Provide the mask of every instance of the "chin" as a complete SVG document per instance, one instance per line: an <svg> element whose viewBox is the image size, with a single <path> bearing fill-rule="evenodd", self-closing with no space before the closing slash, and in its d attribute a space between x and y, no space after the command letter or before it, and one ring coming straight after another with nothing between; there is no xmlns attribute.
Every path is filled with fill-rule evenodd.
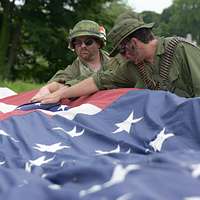
<svg viewBox="0 0 200 200"><path fill-rule="evenodd" d="M88 60L89 58L88 54L87 56L85 56L87 55L83 56L81 54L80 58L83 60Z"/></svg>
<svg viewBox="0 0 200 200"><path fill-rule="evenodd" d="M145 60L140 59L139 59L132 60L133 63L137 65L138 64L143 62Z"/></svg>
<svg viewBox="0 0 200 200"><path fill-rule="evenodd" d="M130 58L126 58L126 60L130 61L135 64L138 64L140 62L138 60L134 60Z"/></svg>
<svg viewBox="0 0 200 200"><path fill-rule="evenodd" d="M137 61L132 61L133 63L137 65L138 64L141 62Z"/></svg>

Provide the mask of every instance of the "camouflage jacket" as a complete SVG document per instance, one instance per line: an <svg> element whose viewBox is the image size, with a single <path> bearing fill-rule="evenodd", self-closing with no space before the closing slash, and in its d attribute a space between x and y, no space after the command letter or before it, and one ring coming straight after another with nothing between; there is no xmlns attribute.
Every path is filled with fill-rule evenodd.
<svg viewBox="0 0 200 200"><path fill-rule="evenodd" d="M56 81L54 82L57 82L62 83L68 85L73 85L79 82L92 75L95 72L85 63L84 63L77 57L75 61L70 65L66 67L67 68L63 70L59 70L48 82L48 83ZM103 70L107 69L107 65L105 65L106 63L109 59L107 52L100 50L101 62L101 69Z"/></svg>
<svg viewBox="0 0 200 200"><path fill-rule="evenodd" d="M169 84L171 89L169 91L183 97L191 97L200 96L200 50L199 48L187 43L182 42L177 45L174 53L172 63L169 69ZM104 72L100 71L93 75L94 80L98 88L101 89L121 87L129 87L146 88L135 66L132 62L123 60L119 55L111 59L115 66L110 68L113 70L108 70ZM165 49L170 39L171 38L158 38L158 44L154 60L154 64L145 63L145 68L148 74L149 78L154 80L161 83L161 78L159 72L160 68L160 64L166 49Z"/></svg>

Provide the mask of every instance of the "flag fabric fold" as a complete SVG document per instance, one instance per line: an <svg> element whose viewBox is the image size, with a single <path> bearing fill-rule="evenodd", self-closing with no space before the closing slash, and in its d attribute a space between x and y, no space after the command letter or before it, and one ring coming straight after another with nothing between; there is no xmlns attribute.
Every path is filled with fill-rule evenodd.
<svg viewBox="0 0 200 200"><path fill-rule="evenodd" d="M142 200L200 200L200 127L199 122L200 98L182 98L168 92L130 89L118 89L98 92L88 97L64 101L59 104L51 104L45 105L38 103L29 103L29 99L37 91L33 91L1 99L2 109L0 117L0 199L17 200L25 199L72 200L131 200L135 199Z"/></svg>

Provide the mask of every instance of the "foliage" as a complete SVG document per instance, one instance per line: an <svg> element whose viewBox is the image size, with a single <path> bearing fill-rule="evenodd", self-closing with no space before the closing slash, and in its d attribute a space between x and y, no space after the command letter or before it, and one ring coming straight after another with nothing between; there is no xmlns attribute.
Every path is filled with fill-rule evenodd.
<svg viewBox="0 0 200 200"><path fill-rule="evenodd" d="M187 35L187 34L191 34L194 40L198 42L196 43L200 43L200 37L199 33L200 27L200 12L199 14L200 6L200 0L189 0L191 1L185 0L174 0L172 6L164 10L160 17L160 22L159 31L158 31L160 35L169 36L178 35L184 37L188 36Z"/></svg>
<svg viewBox="0 0 200 200"><path fill-rule="evenodd" d="M67 48L67 39L69 31L77 22L83 19L88 19L93 20L104 26L107 32L111 29L116 19L122 12L132 9L124 4L125 0L100 0L96 1L90 0L21 0L22 4L17 4L18 0L0 0L0 80L14 80L18 79L25 80L33 80L37 82L46 82L59 69L64 68L72 62L75 57L74 53ZM168 36L177 35L185 37L188 33L192 34L194 40L200 43L200 37L199 33L200 27L200 0L174 0L172 6L166 9L160 14L153 12L142 12L141 14L145 22L155 22L154 32L158 35ZM108 43L106 50L110 49L110 44Z"/></svg>
<svg viewBox="0 0 200 200"><path fill-rule="evenodd" d="M200 37L199 33L200 27L200 12L199 14L200 6L200 0L189 0L191 1L183 0L174 0L174 3L171 9L176 12L175 13L175 14L171 16L170 25L172 27L175 34L179 34L183 36L187 35L188 33L192 33L194 39L198 42L200 42Z"/></svg>
<svg viewBox="0 0 200 200"><path fill-rule="evenodd" d="M157 35L161 34L159 33L160 19L160 14L158 14L154 12L149 11L145 11L141 13L142 16L144 21L147 23L155 22L153 23L155 23L154 27L154 31Z"/></svg>
<svg viewBox="0 0 200 200"><path fill-rule="evenodd" d="M47 81L57 70L65 67L73 61L75 55L67 49L67 42L66 40L68 35L69 29L73 27L75 23L84 18L98 21L99 11L103 10L106 3L112 2L112 0L101 0L94 2L91 0L33 0L35 1L28 0L24 0L22 5L17 5L14 1L0 0L4 3L1 4L3 11L0 39L0 70L1 68L0 79L28 79L33 78L37 81Z"/></svg>
<svg viewBox="0 0 200 200"><path fill-rule="evenodd" d="M125 5L122 2L114 1L106 5L104 5L104 9L102 9L100 13L97 17L99 18L95 19L100 23L104 25L104 26L108 33L109 31L112 27L113 26L116 19L121 13L132 10L129 6ZM106 49L109 53L110 48L111 50L111 45L110 41L107 41Z"/></svg>
<svg viewBox="0 0 200 200"><path fill-rule="evenodd" d="M1 81L0 83L1 87L6 87L16 92L17 93L28 91L35 89L37 89L41 88L44 84L40 84L32 82L26 82L25 80L25 82L21 80L17 80L13 82L9 81Z"/></svg>

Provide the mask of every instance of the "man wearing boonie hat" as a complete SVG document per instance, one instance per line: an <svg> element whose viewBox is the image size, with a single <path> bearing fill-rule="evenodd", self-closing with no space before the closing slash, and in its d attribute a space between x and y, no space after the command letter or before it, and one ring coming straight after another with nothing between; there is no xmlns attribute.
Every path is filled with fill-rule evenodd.
<svg viewBox="0 0 200 200"><path fill-rule="evenodd" d="M100 71L96 73L91 77L70 88L64 88L59 91L40 100L43 103L50 103L57 102L63 98L77 97L90 94L99 90L110 88L123 87L134 87L155 90L162 90L169 91L183 97L193 97L200 96L200 50L198 47L179 37L171 37L167 38L161 37L155 37L152 32L153 23L146 24L140 19L132 17L127 17L117 21L117 22L108 34L108 38L112 41L113 45L110 55L115 57L108 62L109 65L112 62L115 66L113 70Z"/></svg>
<svg viewBox="0 0 200 200"><path fill-rule="evenodd" d="M194 45L181 38L177 37L164 38L162 37L155 37L152 32L153 23L149 23L147 24L140 20L133 18L127 18L119 22L113 27L108 36L108 38L113 42L113 47L110 53L110 56L115 56L118 52L129 62L127 67L122 66L115 72L114 77L112 74L112 79L122 84L125 84L130 87L135 87L156 90L166 90L184 97L191 97L200 96L200 49ZM101 88L101 84L100 80L97 84ZM123 80L121 83L117 80Z"/></svg>
<svg viewBox="0 0 200 200"><path fill-rule="evenodd" d="M104 27L91 20L82 20L77 23L69 33L68 42L68 47L76 53L77 57L71 65L67 66L65 70L59 70L50 80L47 85L43 86L39 91L33 98L32 100L36 99L41 96L52 93L53 92L64 86L69 86L73 85L82 80L88 77L93 73L101 69L105 70L105 64L109 59L108 53L101 49L106 45L106 33Z"/></svg>

